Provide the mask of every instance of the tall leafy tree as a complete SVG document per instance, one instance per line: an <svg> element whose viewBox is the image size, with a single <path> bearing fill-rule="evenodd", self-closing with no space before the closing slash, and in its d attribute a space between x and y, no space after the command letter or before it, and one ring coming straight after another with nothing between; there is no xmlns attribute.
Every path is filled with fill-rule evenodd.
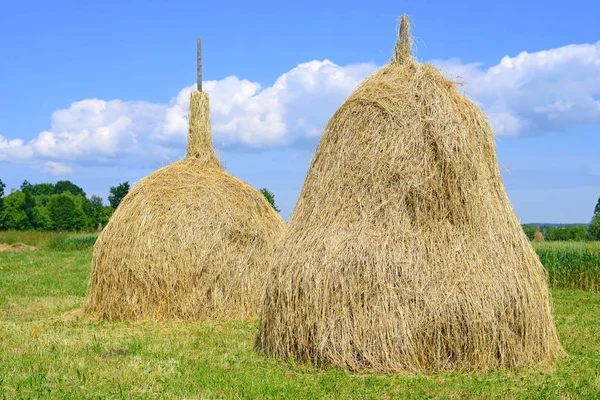
<svg viewBox="0 0 600 400"><path fill-rule="evenodd" d="M54 228L60 230L67 230L74 229L76 213L76 204L68 194L61 194L59 195L53 195L48 205L48 212Z"/></svg>
<svg viewBox="0 0 600 400"><path fill-rule="evenodd" d="M594 210L594 214L591 221L590 226L590 233L594 240L600 240L600 198L599 198Z"/></svg>
<svg viewBox="0 0 600 400"><path fill-rule="evenodd" d="M0 178L0 211L2 210L3 204L4 190L6 186Z"/></svg>
<svg viewBox="0 0 600 400"><path fill-rule="evenodd" d="M109 202L111 206L116 209L125 196L127 195L130 189L130 185L128 181L122 183L115 187L110 187L110 193L108 197Z"/></svg>
<svg viewBox="0 0 600 400"><path fill-rule="evenodd" d="M21 186L21 190L24 192L29 192L34 196L38 196L45 195L49 196L55 193L55 185L50 183L32 184L25 180Z"/></svg>
<svg viewBox="0 0 600 400"><path fill-rule="evenodd" d="M25 193L25 192L29 191L32 187L33 186L28 180L24 180L21 185L20 190Z"/></svg>
<svg viewBox="0 0 600 400"><path fill-rule="evenodd" d="M280 212L280 209L276 206L274 193L265 188L261 188L263 189L260 189L260 194L261 192L273 208L275 211Z"/></svg>
<svg viewBox="0 0 600 400"><path fill-rule="evenodd" d="M58 181L54 186L54 193L57 194L61 194L65 192L69 192L74 195L79 195L86 196L85 191L84 193L83 189L78 186L67 180L63 181Z"/></svg>
<svg viewBox="0 0 600 400"><path fill-rule="evenodd" d="M4 190L6 186L0 178L0 230L6 229L4 221L5 219L3 208L3 204Z"/></svg>
<svg viewBox="0 0 600 400"><path fill-rule="evenodd" d="M25 196L24 204L23 205L23 209L25 212L27 216L29 223L30 227L35 227L34 209L36 205L36 202L34 196L28 191L24 192Z"/></svg>
<svg viewBox="0 0 600 400"><path fill-rule="evenodd" d="M25 230L31 228L30 221L26 212L26 195L20 191L16 191L4 197L4 208L3 212L4 218L4 228L12 230Z"/></svg>
<svg viewBox="0 0 600 400"><path fill-rule="evenodd" d="M90 199L90 204L92 208L93 211L95 211L99 209L103 206L103 201L101 197L100 196L93 195Z"/></svg>

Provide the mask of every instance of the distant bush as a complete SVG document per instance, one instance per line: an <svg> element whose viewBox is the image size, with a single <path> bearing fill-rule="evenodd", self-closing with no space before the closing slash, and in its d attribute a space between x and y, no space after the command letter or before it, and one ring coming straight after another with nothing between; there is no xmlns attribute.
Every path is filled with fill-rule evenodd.
<svg viewBox="0 0 600 400"><path fill-rule="evenodd" d="M582 241L593 240L586 226L584 225L574 225L572 226L567 226L553 227L541 228L544 235L546 241Z"/></svg>
<svg viewBox="0 0 600 400"><path fill-rule="evenodd" d="M537 228L537 225L527 224L523 225L522 226L522 227L526 235L530 241L532 241L534 237L535 232Z"/></svg>
<svg viewBox="0 0 600 400"><path fill-rule="evenodd" d="M577 241L575 242L595 240L587 225L576 225L554 226L542 225L539 226L544 237L545 241ZM534 239L535 232L538 225L532 224L521 225L529 241Z"/></svg>
<svg viewBox="0 0 600 400"><path fill-rule="evenodd" d="M62 235L53 240L48 244L48 248L53 250L62 251L70 251L91 250L95 244L98 234L65 234L67 235Z"/></svg>

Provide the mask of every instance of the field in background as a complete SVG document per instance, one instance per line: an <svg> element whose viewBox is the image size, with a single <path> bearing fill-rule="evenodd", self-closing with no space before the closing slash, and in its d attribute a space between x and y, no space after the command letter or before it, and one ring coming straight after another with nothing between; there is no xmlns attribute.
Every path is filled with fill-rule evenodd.
<svg viewBox="0 0 600 400"><path fill-rule="evenodd" d="M554 288L565 289L577 289L595 291L600 291L600 242L545 242L541 243L533 243L535 249L542 263L548 272L550 286Z"/></svg>
<svg viewBox="0 0 600 400"><path fill-rule="evenodd" d="M23 231L22 231L0 231L0 243L13 244L20 243L37 247L46 244L52 240L58 237L58 234L54 232Z"/></svg>
<svg viewBox="0 0 600 400"><path fill-rule="evenodd" d="M593 291L600 291L600 242L560 242L555 242L532 243L542 263L548 272L550 286L557 289L579 289ZM6 243L10 244L19 243L35 246L41 249L63 251L87 250L91 251L97 237L97 233L84 234L74 233L67 233L60 235L52 232L18 231L0 231L0 243Z"/></svg>
<svg viewBox="0 0 600 400"><path fill-rule="evenodd" d="M55 232L23 231L0 231L0 243L13 244L21 243L41 249L48 249L60 251L88 250L92 249L98 235L97 233L64 233L60 235Z"/></svg>
<svg viewBox="0 0 600 400"><path fill-rule="evenodd" d="M568 353L567 357L542 368L527 368L512 372L492 371L484 374L386 375L361 375L330 368L321 369L305 365L262 357L252 350L258 321L242 322L138 323L90 321L73 312L82 306L88 281L91 258L91 251L60 252L45 248L29 253L0 253L0 398L198 398L283 398L404 398L408 397L505 398L600 398L600 293L553 290L554 311L561 341Z"/></svg>

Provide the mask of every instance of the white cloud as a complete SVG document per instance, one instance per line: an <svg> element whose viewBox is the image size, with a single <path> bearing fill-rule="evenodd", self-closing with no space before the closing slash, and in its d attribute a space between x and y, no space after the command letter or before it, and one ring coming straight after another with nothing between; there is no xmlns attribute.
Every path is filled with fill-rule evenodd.
<svg viewBox="0 0 600 400"><path fill-rule="evenodd" d="M28 141L0 137L0 162L25 163L50 174L69 174L72 164L153 165L180 157L184 153L187 131L187 111L189 95L194 86L183 88L169 103L90 99L75 102L68 108L56 111L51 117L50 128ZM435 62L449 75L469 84L463 88L486 112L497 134L504 135L522 135L566 130L574 125L600 123L600 42L593 44L572 45L533 53L524 52L514 57L504 57L497 65L487 68L478 63L464 64L456 59ZM207 81L202 84L211 97L211 115L214 144L219 147L238 146L252 148L263 148L289 145L299 140L319 136L328 119L355 87L377 67L372 63L339 66L327 60L303 63L283 74L269 87L233 76L217 81Z"/></svg>
<svg viewBox="0 0 600 400"><path fill-rule="evenodd" d="M500 135L517 135L538 134L555 131L564 131L575 125L600 123L600 42L592 44L571 45L559 48L531 53L523 52L515 57L506 56L496 65L486 69L480 64L462 64L458 59L433 62L438 65L451 77L461 76L460 80L469 83L464 88L467 94L481 105L488 115L496 133Z"/></svg>
<svg viewBox="0 0 600 400"><path fill-rule="evenodd" d="M47 173L55 176L64 175L68 174L72 172L72 168L68 166L58 162L48 161L41 164L40 168L41 172Z"/></svg>
<svg viewBox="0 0 600 400"><path fill-rule="evenodd" d="M187 112L190 93L195 86L183 88L168 104L133 101L87 99L73 103L69 108L56 111L51 115L51 127L28 142L18 139L8 140L0 135L0 161L27 163L43 172L57 175L71 172L71 168L64 163L93 164L142 164L151 165L182 156L187 134ZM348 95L376 67L372 62L342 67L326 60L303 63L280 76L272 86L264 88L258 83L231 76L222 80L204 82L203 87L210 94L213 141L218 147L237 146L260 148L287 145L300 138L318 135L329 117Z"/></svg>

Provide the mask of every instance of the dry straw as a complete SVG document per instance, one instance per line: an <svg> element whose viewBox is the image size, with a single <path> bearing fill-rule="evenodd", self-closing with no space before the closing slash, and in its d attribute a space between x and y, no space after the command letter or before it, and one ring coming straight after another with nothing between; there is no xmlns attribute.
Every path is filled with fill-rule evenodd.
<svg viewBox="0 0 600 400"><path fill-rule="evenodd" d="M552 316L551 303L543 267L522 230L504 190L498 166L493 133L482 111L464 96L432 65L419 63L412 59L408 17L403 17L393 60L361 84L329 121L315 155L268 284L257 343L260 353L364 371L447 371L512 367L542 362L562 353Z"/></svg>
<svg viewBox="0 0 600 400"><path fill-rule="evenodd" d="M544 236L541 231L540 228L541 227L537 227L533 238L534 242L544 242Z"/></svg>
<svg viewBox="0 0 600 400"><path fill-rule="evenodd" d="M193 90L190 98L189 121L189 141L186 158L158 170L140 181L124 199L99 237L94 250L91 281L84 310L89 314L108 319L179 319L256 317L262 304L269 265L284 231L285 223L260 193L249 185L224 171L216 158L212 146L208 94Z"/></svg>

